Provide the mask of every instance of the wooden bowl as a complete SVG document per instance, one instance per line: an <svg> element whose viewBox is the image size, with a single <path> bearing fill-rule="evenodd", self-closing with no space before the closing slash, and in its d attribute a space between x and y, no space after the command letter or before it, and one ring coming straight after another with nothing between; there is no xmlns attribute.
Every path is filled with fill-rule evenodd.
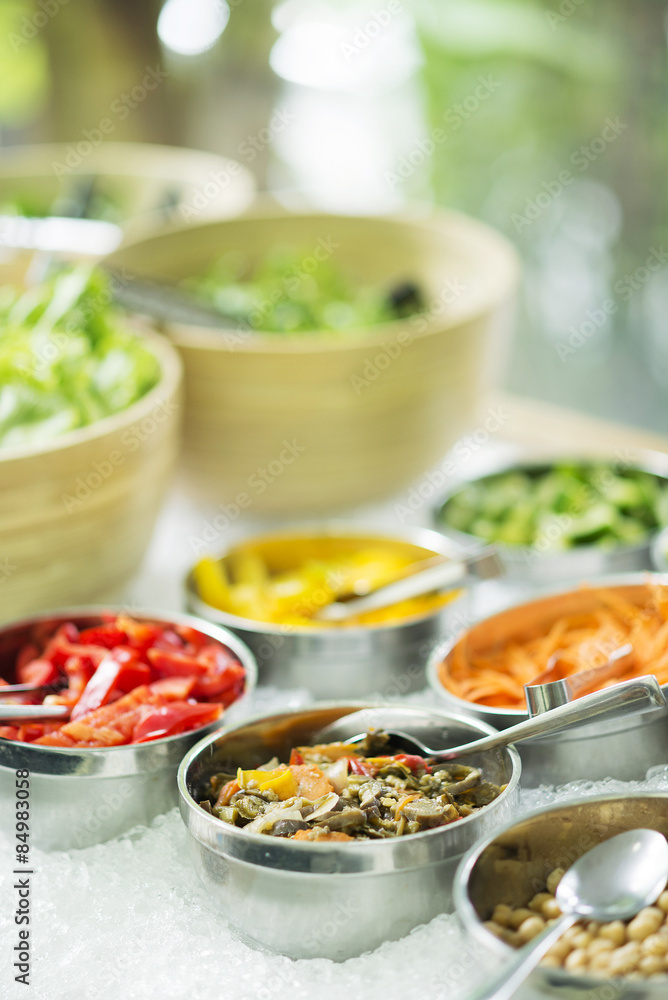
<svg viewBox="0 0 668 1000"><path fill-rule="evenodd" d="M0 203L19 197L29 198L48 209L60 195L71 195L77 175L98 178L98 187L117 202L118 216L110 220L121 224L127 235L134 239L174 222L186 223L231 217L246 210L254 197L255 182L249 170L236 161L209 152L145 143L101 142L97 145L82 138L69 143L41 144L3 148L0 158Z"/></svg>
<svg viewBox="0 0 668 1000"><path fill-rule="evenodd" d="M160 361L163 377L151 391L125 410L40 445L0 449L0 622L63 605L109 599L136 571L150 539L154 522L178 452L181 409L182 366L177 353L167 341L154 333L145 333L145 339Z"/></svg>
<svg viewBox="0 0 668 1000"><path fill-rule="evenodd" d="M185 456L191 484L202 497L263 512L316 512L379 499L405 486L440 459L457 437L475 423L477 405L498 370L509 327L519 268L515 252L505 239L483 224L456 213L440 212L420 217L348 217L320 214L293 214L275 208L269 213L174 230L121 248L107 260L114 266L169 282L199 273L223 253L234 248L257 260L278 243L304 249L304 271L313 270L324 254L364 284L390 287L401 280L416 280L428 301L426 314L337 335L324 332L291 335L218 331L194 326L173 326L168 332L183 356L186 388Z"/></svg>

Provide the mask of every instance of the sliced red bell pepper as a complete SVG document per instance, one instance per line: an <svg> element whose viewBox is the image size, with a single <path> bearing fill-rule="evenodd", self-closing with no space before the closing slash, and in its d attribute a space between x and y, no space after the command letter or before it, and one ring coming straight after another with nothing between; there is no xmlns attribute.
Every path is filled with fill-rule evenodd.
<svg viewBox="0 0 668 1000"><path fill-rule="evenodd" d="M197 699L213 700L227 702L228 694L234 701L244 689L245 679L245 671L241 664L230 666L221 672L208 674L197 679L191 694Z"/></svg>
<svg viewBox="0 0 668 1000"><path fill-rule="evenodd" d="M23 684L45 685L52 684L62 676L61 671L48 660L36 658L18 667L16 673L18 683Z"/></svg>
<svg viewBox="0 0 668 1000"><path fill-rule="evenodd" d="M159 638L153 644L153 648L159 649L185 651L185 644L181 637L172 629L164 629Z"/></svg>
<svg viewBox="0 0 668 1000"><path fill-rule="evenodd" d="M302 755L294 748L292 748L289 760L289 767L303 765L304 763L304 759Z"/></svg>
<svg viewBox="0 0 668 1000"><path fill-rule="evenodd" d="M175 631L182 641L192 646L194 651L199 651L210 642L209 637L190 626L184 625L175 625Z"/></svg>
<svg viewBox="0 0 668 1000"><path fill-rule="evenodd" d="M164 629L156 624L144 622L140 622L126 616L120 616L115 620L116 627L125 632L127 636L126 640L129 645L137 649L146 650L160 640L163 633Z"/></svg>
<svg viewBox="0 0 668 1000"><path fill-rule="evenodd" d="M198 728L218 719L222 711L220 705L206 704L193 704L186 702L173 702L168 705L160 707L147 706L142 712L142 717L133 730L132 743L138 743L177 734L184 731Z"/></svg>
<svg viewBox="0 0 668 1000"><path fill-rule="evenodd" d="M40 658L40 647L32 643L26 643L22 647L17 656L16 663L16 671L17 677L23 666L35 659Z"/></svg>
<svg viewBox="0 0 668 1000"><path fill-rule="evenodd" d="M396 760L406 765L412 772L423 771L427 773L431 773L431 769L423 758L417 755L409 755L404 753L400 753L395 755Z"/></svg>
<svg viewBox="0 0 668 1000"><path fill-rule="evenodd" d="M72 709L70 720L72 722L93 711L108 702L114 689L122 687L121 679L125 670L129 669L131 676L139 662L136 651L126 648L119 648L107 653L88 682L79 699Z"/></svg>
<svg viewBox="0 0 668 1000"><path fill-rule="evenodd" d="M206 675L209 671L209 666L192 655L177 651L170 651L154 648L149 648L146 655L149 661L159 676L191 676L200 677Z"/></svg>
<svg viewBox="0 0 668 1000"><path fill-rule="evenodd" d="M374 777L377 773L377 769L360 758L353 756L348 757L349 771L354 774L361 776Z"/></svg>
<svg viewBox="0 0 668 1000"><path fill-rule="evenodd" d="M152 682L149 687L151 692L168 700L180 700L184 701L189 698L193 690L196 680L194 677L179 676L168 677Z"/></svg>
<svg viewBox="0 0 668 1000"><path fill-rule="evenodd" d="M128 642L128 635L125 630L120 628L114 623L106 624L95 626L82 630L78 639L79 644L90 644L105 647L112 650L115 646L124 644Z"/></svg>

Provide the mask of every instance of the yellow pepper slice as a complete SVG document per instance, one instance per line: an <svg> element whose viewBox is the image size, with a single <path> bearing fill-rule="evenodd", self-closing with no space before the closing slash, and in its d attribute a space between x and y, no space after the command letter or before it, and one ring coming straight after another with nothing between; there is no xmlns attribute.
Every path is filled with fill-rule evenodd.
<svg viewBox="0 0 668 1000"><path fill-rule="evenodd" d="M243 771L240 767L237 772L237 780L242 789L247 788L252 782L256 783L260 791L271 790L276 792L281 799L287 799L296 795L298 790L298 785L293 773L284 765L276 769L267 771L261 770L251 770Z"/></svg>
<svg viewBox="0 0 668 1000"><path fill-rule="evenodd" d="M292 772L288 769L283 772L280 776L270 779L259 786L261 791L272 790L278 795L281 800L289 799L297 795L298 791L298 784Z"/></svg>
<svg viewBox="0 0 668 1000"><path fill-rule="evenodd" d="M194 578L197 590L203 601L222 610L228 610L230 598L229 586L224 567L221 563L207 556L198 562L193 571Z"/></svg>

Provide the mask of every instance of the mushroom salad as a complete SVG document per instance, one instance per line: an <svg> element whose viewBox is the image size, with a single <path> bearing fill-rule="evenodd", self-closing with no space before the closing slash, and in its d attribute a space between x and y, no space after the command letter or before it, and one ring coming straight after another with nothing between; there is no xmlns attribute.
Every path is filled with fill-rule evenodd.
<svg viewBox="0 0 668 1000"><path fill-rule="evenodd" d="M379 839L417 833L424 830L449 824L469 815L492 802L505 788L484 780L481 771L475 767L452 763L432 769L429 758L400 753L388 754L388 737L380 732L369 732L363 743L353 745L340 742L293 748L288 765L275 758L254 770L238 770L235 778L227 774L213 774L200 806L221 820L250 832L304 841L320 842Z"/></svg>

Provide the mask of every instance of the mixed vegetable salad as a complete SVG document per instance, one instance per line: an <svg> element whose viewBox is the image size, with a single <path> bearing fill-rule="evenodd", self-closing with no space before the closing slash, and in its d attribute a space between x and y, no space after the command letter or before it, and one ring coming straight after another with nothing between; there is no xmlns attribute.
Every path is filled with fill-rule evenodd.
<svg viewBox="0 0 668 1000"><path fill-rule="evenodd" d="M213 263L205 273L184 282L184 286L224 314L253 329L271 333L297 333L315 331L346 331L390 321L422 311L421 293L412 282L404 282L389 291L376 287L361 286L329 257L324 246L301 250L291 247L277 247L254 265L241 253L229 252Z"/></svg>
<svg viewBox="0 0 668 1000"><path fill-rule="evenodd" d="M498 797L504 787L485 781L477 768L454 763L432 771L429 759L413 755L388 753L388 736L380 732L369 732L362 744L331 743L293 748L288 765L275 758L255 770L239 770L234 778L220 773L212 777L201 807L225 822L242 828L247 832L312 842L370 840L407 835L452 823L484 807Z"/></svg>
<svg viewBox="0 0 668 1000"><path fill-rule="evenodd" d="M157 358L127 326L122 314L112 306L108 277L87 265L80 265L59 271L53 278L22 291L9 286L0 288L0 448L44 442L124 409L146 394L159 380L161 372Z"/></svg>
<svg viewBox="0 0 668 1000"><path fill-rule="evenodd" d="M449 527L492 542L513 546L532 546L541 551L559 551L592 544L604 548L641 544L655 530L668 522L668 483L663 478L633 467L601 463L564 463L559 465L521 468L485 477L468 485L445 502L438 518Z"/></svg>
<svg viewBox="0 0 668 1000"><path fill-rule="evenodd" d="M97 625L81 629L72 620L55 628L36 626L32 637L17 654L14 683L47 687L34 693L2 696L2 688L11 682L0 677L0 703L64 705L71 709L68 722L30 722L19 725L0 725L0 738L58 747L106 747L145 742L195 729L214 721L245 691L245 669L228 648L189 626L161 624L122 616L107 616Z"/></svg>

